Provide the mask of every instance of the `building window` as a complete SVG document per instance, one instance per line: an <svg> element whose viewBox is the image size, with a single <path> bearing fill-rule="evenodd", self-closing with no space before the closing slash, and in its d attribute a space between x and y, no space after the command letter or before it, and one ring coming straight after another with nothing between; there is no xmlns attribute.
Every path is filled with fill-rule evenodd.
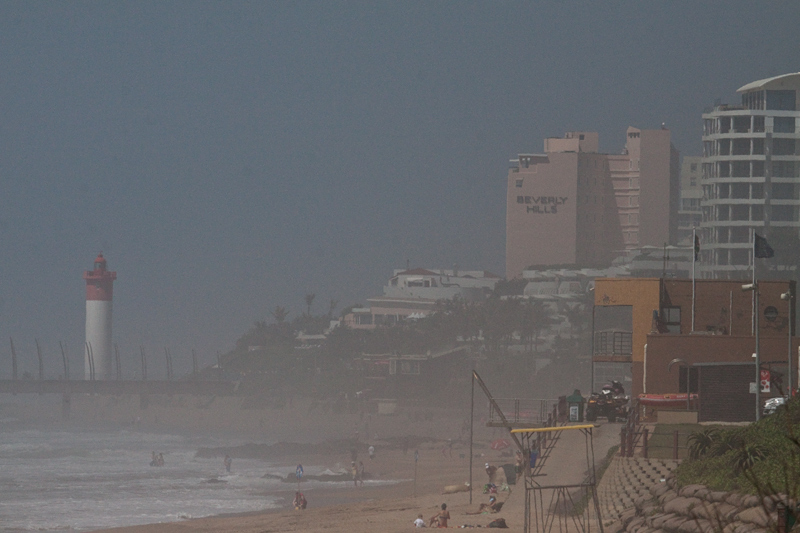
<svg viewBox="0 0 800 533"><path fill-rule="evenodd" d="M772 173L773 177L800 177L800 167L792 161L772 161Z"/></svg>
<svg viewBox="0 0 800 533"><path fill-rule="evenodd" d="M791 200L795 199L794 184L790 183L772 183L772 198L776 200Z"/></svg>
<svg viewBox="0 0 800 533"><path fill-rule="evenodd" d="M749 199L749 184L745 183L735 183L731 185L731 199Z"/></svg>
<svg viewBox="0 0 800 533"><path fill-rule="evenodd" d="M776 133L795 133L795 117L774 117L773 130Z"/></svg>
<svg viewBox="0 0 800 533"><path fill-rule="evenodd" d="M749 115L747 116L738 116L734 117L733 123L734 133L748 133L750 128L751 119Z"/></svg>
<svg viewBox="0 0 800 533"><path fill-rule="evenodd" d="M517 188L521 188L523 185L523 179L517 179L516 182L516 186Z"/></svg>
<svg viewBox="0 0 800 533"><path fill-rule="evenodd" d="M795 111L796 109L795 94L795 90L766 90L766 110L776 110Z"/></svg>
<svg viewBox="0 0 800 533"><path fill-rule="evenodd" d="M750 177L750 161L732 161L732 177Z"/></svg>
<svg viewBox="0 0 800 533"><path fill-rule="evenodd" d="M749 155L751 146L750 139L734 139L733 142L732 155Z"/></svg>
<svg viewBox="0 0 800 533"><path fill-rule="evenodd" d="M749 206L747 205L732 205L731 208L731 221L747 221L750 219Z"/></svg>
<svg viewBox="0 0 800 533"><path fill-rule="evenodd" d="M786 222L794 220L794 206L788 205L772 205L772 220L775 221Z"/></svg>
<svg viewBox="0 0 800 533"><path fill-rule="evenodd" d="M778 156L790 156L795 155L795 139L790 139L777 138L773 140L773 155Z"/></svg>
<svg viewBox="0 0 800 533"><path fill-rule="evenodd" d="M730 264L735 265L743 266L750 265L750 249L731 249L730 252Z"/></svg>
<svg viewBox="0 0 800 533"><path fill-rule="evenodd" d="M746 227L734 227L730 229L730 243L748 243L750 240L750 228Z"/></svg>
<svg viewBox="0 0 800 533"><path fill-rule="evenodd" d="M681 333L681 307L663 307L661 310L661 319L662 323L666 328L669 333Z"/></svg>

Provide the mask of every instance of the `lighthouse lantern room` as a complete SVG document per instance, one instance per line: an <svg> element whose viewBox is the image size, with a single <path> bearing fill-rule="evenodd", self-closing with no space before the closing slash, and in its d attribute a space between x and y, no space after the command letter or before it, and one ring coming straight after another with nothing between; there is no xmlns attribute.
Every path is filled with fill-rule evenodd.
<svg viewBox="0 0 800 533"><path fill-rule="evenodd" d="M100 252L94 262L94 269L90 271L84 271L83 277L86 283L85 369L85 380L100 380L109 379L112 374L112 305L113 283L116 278L116 272L108 271L106 260Z"/></svg>

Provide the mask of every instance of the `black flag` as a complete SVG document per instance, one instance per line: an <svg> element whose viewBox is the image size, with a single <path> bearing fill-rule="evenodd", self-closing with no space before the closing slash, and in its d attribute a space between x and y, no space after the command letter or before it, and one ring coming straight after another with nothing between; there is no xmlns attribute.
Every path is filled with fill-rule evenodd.
<svg viewBox="0 0 800 533"><path fill-rule="evenodd" d="M774 257L774 251L765 238L762 237L757 234L754 234L754 253L756 258L770 258Z"/></svg>
<svg viewBox="0 0 800 533"><path fill-rule="evenodd" d="M696 262L699 258L700 249L700 245L699 236L695 235L694 244L694 259Z"/></svg>

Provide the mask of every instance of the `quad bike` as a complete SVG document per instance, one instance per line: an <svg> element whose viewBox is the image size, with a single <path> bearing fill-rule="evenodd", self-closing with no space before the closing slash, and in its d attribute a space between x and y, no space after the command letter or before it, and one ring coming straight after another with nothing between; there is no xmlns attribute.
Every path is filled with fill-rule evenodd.
<svg viewBox="0 0 800 533"><path fill-rule="evenodd" d="M614 422L618 419L627 419L628 411L629 397L625 395L624 388L620 382L613 380L610 384L604 385L600 393L592 393L587 403L585 419L590 422L594 422L599 417L603 417L607 418L609 422Z"/></svg>

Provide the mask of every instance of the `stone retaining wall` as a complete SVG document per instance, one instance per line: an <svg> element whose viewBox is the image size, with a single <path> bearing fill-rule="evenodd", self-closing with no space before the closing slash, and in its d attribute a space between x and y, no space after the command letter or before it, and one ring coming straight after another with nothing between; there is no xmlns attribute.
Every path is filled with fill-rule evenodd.
<svg viewBox="0 0 800 533"><path fill-rule="evenodd" d="M780 494L763 498L751 495L713 491L702 485L690 485L677 489L674 475L669 475L665 481L640 490L634 501L634 507L623 512L618 520L604 527L605 533L755 533L777 532L778 522L777 503L786 501L786 496Z"/></svg>

